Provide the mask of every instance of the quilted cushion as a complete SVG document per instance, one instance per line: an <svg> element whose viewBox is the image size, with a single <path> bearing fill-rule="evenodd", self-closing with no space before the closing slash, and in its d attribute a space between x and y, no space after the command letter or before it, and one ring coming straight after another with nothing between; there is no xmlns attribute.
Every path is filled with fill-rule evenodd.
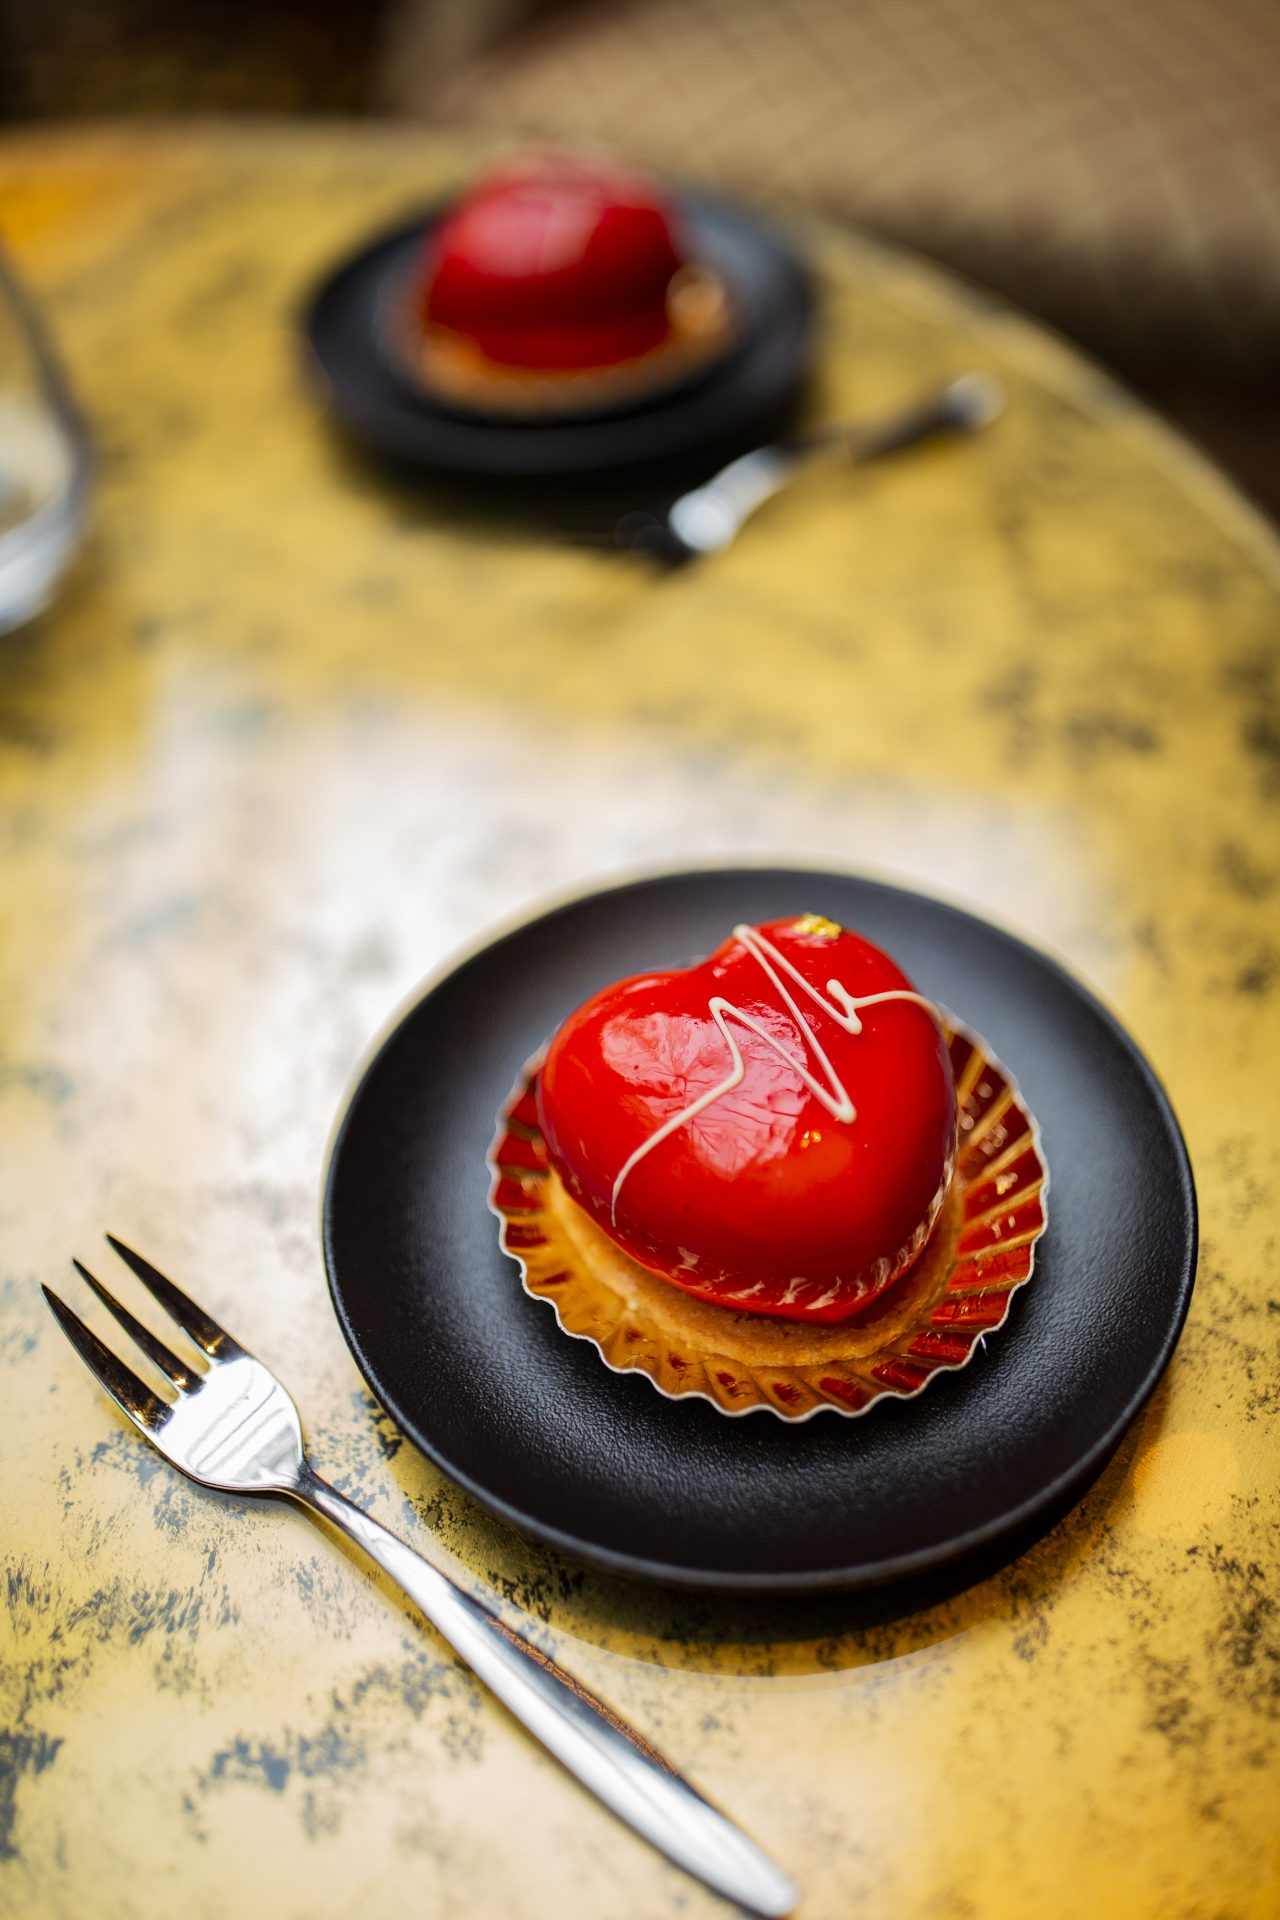
<svg viewBox="0 0 1280 1920"><path fill-rule="evenodd" d="M622 4L556 12L468 65L428 100L434 118L614 143L672 169L771 200L820 207L923 250L1032 309L1114 362L1152 375L1205 368L1247 382L1280 369L1280 6L1268 0L840 0L623 0Z"/></svg>

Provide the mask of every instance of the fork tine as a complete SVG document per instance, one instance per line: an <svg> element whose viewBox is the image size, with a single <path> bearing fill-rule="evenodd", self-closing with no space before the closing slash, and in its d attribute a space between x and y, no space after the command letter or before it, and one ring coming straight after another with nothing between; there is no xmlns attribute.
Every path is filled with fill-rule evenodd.
<svg viewBox="0 0 1280 1920"><path fill-rule="evenodd" d="M237 1342L190 1298L142 1257L111 1234L106 1234L108 1242L182 1329L208 1354L240 1352Z"/></svg>
<svg viewBox="0 0 1280 1920"><path fill-rule="evenodd" d="M157 1432L170 1418L171 1408L128 1369L85 1323L50 1288L42 1285L42 1293L64 1332L91 1372L125 1415L145 1431Z"/></svg>
<svg viewBox="0 0 1280 1920"><path fill-rule="evenodd" d="M127 1333L152 1362L181 1390L200 1378L197 1370L177 1356L121 1303L112 1294L87 1268L79 1259L73 1257L72 1264Z"/></svg>

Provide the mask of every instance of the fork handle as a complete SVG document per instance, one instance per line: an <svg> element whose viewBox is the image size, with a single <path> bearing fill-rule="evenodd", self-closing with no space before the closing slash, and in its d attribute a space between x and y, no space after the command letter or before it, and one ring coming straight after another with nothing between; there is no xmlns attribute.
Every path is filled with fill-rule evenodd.
<svg viewBox="0 0 1280 1920"><path fill-rule="evenodd" d="M312 1517L321 1516L364 1550L404 1592L472 1670L550 1753L618 1816L665 1855L721 1895L770 1920L790 1914L799 1897L797 1889L766 1855L673 1769L661 1755L575 1679L387 1529L305 1466L290 1494Z"/></svg>
<svg viewBox="0 0 1280 1920"><path fill-rule="evenodd" d="M974 372L957 377L941 389L881 417L854 424L825 425L795 437L747 452L670 505L668 521L686 553L712 553L728 545L751 515L802 471L825 460L861 465L939 435L973 430L997 416L1004 403L1003 389L993 376Z"/></svg>

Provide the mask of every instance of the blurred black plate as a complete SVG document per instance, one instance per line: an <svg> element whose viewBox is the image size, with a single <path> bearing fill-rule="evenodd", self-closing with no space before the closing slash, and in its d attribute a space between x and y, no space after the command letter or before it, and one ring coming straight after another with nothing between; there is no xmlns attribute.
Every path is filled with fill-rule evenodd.
<svg viewBox="0 0 1280 1920"><path fill-rule="evenodd" d="M495 418L432 399L414 378L399 369L387 343L389 313L420 256L428 230L445 209L439 206L375 240L331 273L313 295L302 319L332 418L365 446L382 455L441 471L502 480L565 479L677 463L702 452L725 458L775 432L800 389L810 361L814 301L808 273L780 239L753 216L720 203L686 196L678 203L694 257L708 261L724 275L743 320L740 331L721 356L650 397L563 417L527 421Z"/></svg>
<svg viewBox="0 0 1280 1920"><path fill-rule="evenodd" d="M1052 961L987 923L927 897L851 876L782 870L724 870L666 875L580 898L495 939L436 981L394 1027L361 1077L340 1123L326 1176L323 1228L330 1287L343 1332L370 1387L423 1452L485 1505L540 1539L616 1570L695 1587L793 1591L863 1586L934 1570L1000 1544L1024 1546L1090 1484L1153 1389L1170 1356L1189 1304L1196 1250L1195 1192L1183 1141L1164 1094L1134 1043L1094 999ZM1012 1069L1040 1123L1052 1181L1050 1219L1031 1284L1015 1296L1008 1324L963 1371L938 1376L917 1400L881 1402L859 1421L823 1413L796 1427L761 1412L731 1421L701 1400L670 1402L644 1376L612 1373L588 1343L567 1338L499 1249L485 1161L497 1114L523 1062L587 994L627 973L682 964L713 949L732 925L810 910L831 916L886 946L925 992L960 1012Z"/></svg>

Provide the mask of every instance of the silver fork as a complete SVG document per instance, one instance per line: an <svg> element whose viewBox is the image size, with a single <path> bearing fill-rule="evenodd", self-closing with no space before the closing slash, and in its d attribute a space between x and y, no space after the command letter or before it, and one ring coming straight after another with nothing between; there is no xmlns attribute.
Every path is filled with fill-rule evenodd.
<svg viewBox="0 0 1280 1920"><path fill-rule="evenodd" d="M702 484L676 498L663 512L630 511L617 522L614 541L622 547L649 553L673 566L723 550L734 540L752 514L799 475L818 465L862 465L936 437L977 431L997 418L1005 406L1005 391L999 380L989 373L969 372L953 379L942 388L864 421L823 426L784 441L758 447L735 459Z"/></svg>
<svg viewBox="0 0 1280 1920"><path fill-rule="evenodd" d="M47 1286L41 1290L65 1334L115 1404L171 1464L202 1485L233 1494L286 1496L317 1521L326 1520L355 1542L393 1579L479 1678L553 1755L610 1809L665 1855L721 1895L770 1920L790 1914L799 1897L793 1884L753 1842L698 1793L655 1749L556 1663L314 1472L306 1456L297 1408L281 1381L181 1290L136 1253L109 1234L107 1240L201 1354L201 1365L179 1357L76 1259L74 1266L136 1345L175 1390L172 1401L151 1389Z"/></svg>

